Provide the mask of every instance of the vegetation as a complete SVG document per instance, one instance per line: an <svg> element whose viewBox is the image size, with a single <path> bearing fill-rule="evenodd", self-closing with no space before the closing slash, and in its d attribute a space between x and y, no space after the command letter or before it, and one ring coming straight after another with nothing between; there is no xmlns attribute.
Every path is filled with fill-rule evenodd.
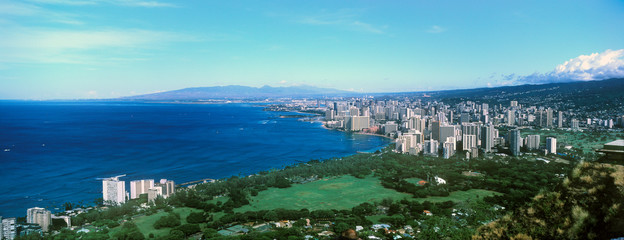
<svg viewBox="0 0 624 240"><path fill-rule="evenodd" d="M608 177L594 178L605 187L585 186L581 189L568 190L557 195L564 186L578 186L589 178L583 176L588 171L601 176L609 169L579 170L572 171L574 165L552 161L548 163L513 157L491 156L468 160L459 158L445 159L392 153L386 150L382 153L356 155L343 158L309 162L248 177L234 177L214 183L197 185L194 189L182 189L167 199L161 198L144 208L133 202L104 210L96 209L74 217L101 230L73 236L88 239L104 239L103 236L119 239L139 239L138 232L143 238L176 239L201 236L211 239L294 239L325 230L337 232L358 226L368 229L375 223L389 224L394 230L409 226L414 227L413 238L446 239L469 238L484 224L490 223L480 229L476 238L511 238L524 231L530 224L518 219L534 215L555 217L570 221L558 227L564 231L583 232L598 225L612 230L600 231L607 233L622 226L613 223L621 214L619 202L612 201L610 207L597 207L602 202L594 199L622 197L604 194L613 189ZM221 236L217 231L249 222L264 223L291 219L294 226L290 228L271 228L267 231L252 230L243 236ZM553 232L551 227L534 227L527 235L539 238L549 238ZM367 231L366 233L388 239L391 233ZM595 191L596 197L583 200L583 192ZM562 201L564 208L576 209L567 215L560 210ZM599 233L578 238L605 237ZM306 218L315 227L306 229ZM68 233L62 231L60 235L72 240ZM543 219L547 226L556 221ZM446 183L438 184L437 178L444 179ZM551 202L553 206L539 207ZM480 174L462 174L468 171ZM575 195L574 199L561 197ZM130 219L132 224L122 223ZM605 222L599 219L613 219ZM541 192L533 201L533 196Z"/></svg>
<svg viewBox="0 0 624 240"><path fill-rule="evenodd" d="M585 162L578 165L569 177L564 180L562 184L553 191L542 192L533 198L526 206L517 209L511 213L496 221L481 227L473 239L609 239L624 236L624 193L622 189L624 185L624 167Z"/></svg>

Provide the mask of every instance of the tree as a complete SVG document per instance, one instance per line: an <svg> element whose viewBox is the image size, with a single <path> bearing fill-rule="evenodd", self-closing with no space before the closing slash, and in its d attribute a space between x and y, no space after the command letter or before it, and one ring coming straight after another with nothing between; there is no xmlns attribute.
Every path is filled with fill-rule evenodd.
<svg viewBox="0 0 624 240"><path fill-rule="evenodd" d="M162 217L155 222L153 226L156 229L166 228L179 226L181 223L179 217L178 217L174 214L170 214L166 216L164 216Z"/></svg>
<svg viewBox="0 0 624 240"><path fill-rule="evenodd" d="M264 213L263 219L269 221L275 221L279 220L278 217L277 213L275 211L271 210L272 211L268 211L265 215Z"/></svg>
<svg viewBox="0 0 624 240"><path fill-rule="evenodd" d="M178 230L184 233L185 236L189 236L196 233L200 232L201 230L199 226L200 225L194 224L183 224L185 225L181 225L175 228L175 230Z"/></svg>
<svg viewBox="0 0 624 240"><path fill-rule="evenodd" d="M207 222L207 214L204 212L191 212L187 218L188 219L186 219L188 223L202 223Z"/></svg>

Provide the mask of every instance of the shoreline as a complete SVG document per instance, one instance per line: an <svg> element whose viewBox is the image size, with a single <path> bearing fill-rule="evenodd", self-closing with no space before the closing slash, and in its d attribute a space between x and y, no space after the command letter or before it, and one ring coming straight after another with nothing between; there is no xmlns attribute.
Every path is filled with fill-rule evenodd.
<svg viewBox="0 0 624 240"><path fill-rule="evenodd" d="M365 135L381 137L394 141L395 139L388 136L383 135L379 134L372 133L356 132L352 132L344 130L334 128L330 128L326 127L326 121L319 121L323 124L321 124L322 128L323 128L327 130L333 130L342 132L347 133L357 134L360 135Z"/></svg>

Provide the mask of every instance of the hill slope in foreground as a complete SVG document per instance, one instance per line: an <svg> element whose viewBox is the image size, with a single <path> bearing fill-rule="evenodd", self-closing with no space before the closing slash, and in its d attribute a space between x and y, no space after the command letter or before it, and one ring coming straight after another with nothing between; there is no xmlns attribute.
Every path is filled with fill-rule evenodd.
<svg viewBox="0 0 624 240"><path fill-rule="evenodd" d="M555 191L537 194L525 207L520 208L496 221L490 223L481 227L472 239L608 239L620 237L624 237L624 166L584 162L579 164Z"/></svg>

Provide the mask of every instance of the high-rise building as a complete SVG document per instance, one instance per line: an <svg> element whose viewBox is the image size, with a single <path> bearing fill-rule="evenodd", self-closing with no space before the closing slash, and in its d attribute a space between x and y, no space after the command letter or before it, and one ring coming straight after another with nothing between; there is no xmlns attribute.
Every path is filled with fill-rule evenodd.
<svg viewBox="0 0 624 240"><path fill-rule="evenodd" d="M434 140L439 141L440 137L440 122L438 121L432 121L431 124L431 139Z"/></svg>
<svg viewBox="0 0 624 240"><path fill-rule="evenodd" d="M560 128L564 127L563 126L563 113L564 112L560 111L558 113L558 123L557 127Z"/></svg>
<svg viewBox="0 0 624 240"><path fill-rule="evenodd" d="M103 179L103 196L104 204L110 204L114 205L121 204L126 202L126 198L125 181L119 181L119 177L126 176L124 175Z"/></svg>
<svg viewBox="0 0 624 240"><path fill-rule="evenodd" d="M506 115L507 120L507 124L511 126L515 125L515 114L513 110L508 110L507 113L507 117Z"/></svg>
<svg viewBox="0 0 624 240"><path fill-rule="evenodd" d="M557 139L552 137L547 137L546 140L546 147L547 153L552 154L556 154L557 152Z"/></svg>
<svg viewBox="0 0 624 240"><path fill-rule="evenodd" d="M51 212L43 208L35 207L27 209L27 223L36 224L38 224L44 232L48 232L51 224Z"/></svg>
<svg viewBox="0 0 624 240"><path fill-rule="evenodd" d="M438 155L438 151L439 145L437 140L425 140L424 149L424 154L437 156Z"/></svg>
<svg viewBox="0 0 624 240"><path fill-rule="evenodd" d="M16 218L4 218L6 219L2 219L2 239L7 240L13 240L16 238L17 234L17 227Z"/></svg>
<svg viewBox="0 0 624 240"><path fill-rule="evenodd" d="M152 179L145 179L141 180L135 180L130 182L130 199L134 199L138 198L142 194L146 194L149 189L154 187L154 180Z"/></svg>
<svg viewBox="0 0 624 240"><path fill-rule="evenodd" d="M548 127L552 127L553 125L552 126L553 120L553 110L550 108L549 107L546 111L546 126Z"/></svg>
<svg viewBox="0 0 624 240"><path fill-rule="evenodd" d="M578 120L576 119L572 119L571 122L571 128L574 130L578 130L580 129L580 125Z"/></svg>
<svg viewBox="0 0 624 240"><path fill-rule="evenodd" d="M421 132L421 133L424 132L425 127L425 123L426 123L425 119L421 119L420 117L412 117L410 120L411 124L410 125L411 128Z"/></svg>
<svg viewBox="0 0 624 240"><path fill-rule="evenodd" d="M163 197L166 198L172 195L175 191L175 186L174 181L165 179L161 179L160 182L155 184L155 187L161 187L162 189L162 191L161 192Z"/></svg>
<svg viewBox="0 0 624 240"><path fill-rule="evenodd" d="M528 135L527 138L526 143L527 141L527 149L531 150L535 149L539 149L540 143L540 135Z"/></svg>
<svg viewBox="0 0 624 240"><path fill-rule="evenodd" d="M329 121L334 120L335 116L334 112L336 111L329 109L325 111L325 117L326 121Z"/></svg>
<svg viewBox="0 0 624 240"><path fill-rule="evenodd" d="M477 146L477 139L476 135L472 135L464 134L462 137L462 149L466 151L470 151L472 148Z"/></svg>
<svg viewBox="0 0 624 240"><path fill-rule="evenodd" d="M480 139L480 125L476 123L468 123L466 124L462 124L461 127L462 134L467 135L474 135L478 138L476 139Z"/></svg>
<svg viewBox="0 0 624 240"><path fill-rule="evenodd" d="M446 160L455 154L455 143L453 142L445 142L443 148L443 156Z"/></svg>
<svg viewBox="0 0 624 240"><path fill-rule="evenodd" d="M514 129L509 132L510 137L510 149L513 156L517 156L520 155L520 149L522 141L522 139L520 131L517 129Z"/></svg>
<svg viewBox="0 0 624 240"><path fill-rule="evenodd" d="M349 131L361 131L362 129L369 128L370 126L370 117L368 116L352 116L348 118L347 117L347 121L346 126Z"/></svg>
<svg viewBox="0 0 624 240"><path fill-rule="evenodd" d="M393 121L388 121L390 122L386 122L383 126L383 130L384 134L387 134L393 132L397 132L398 130L398 125Z"/></svg>
<svg viewBox="0 0 624 240"><path fill-rule="evenodd" d="M156 186L148 190L148 202L153 202L158 196L162 196L162 187L160 186Z"/></svg>
<svg viewBox="0 0 624 240"><path fill-rule="evenodd" d="M518 102L516 101L510 101L510 107L517 107L518 106Z"/></svg>
<svg viewBox="0 0 624 240"><path fill-rule="evenodd" d="M439 139L434 139L442 142L447 141L445 140L449 137L455 137L456 135L456 127L452 125L447 125L449 126L440 126L439 129L439 135L438 133Z"/></svg>
<svg viewBox="0 0 624 240"><path fill-rule="evenodd" d="M481 146L484 150L484 152L491 152L492 150L494 138L494 127L491 125L486 125L481 127Z"/></svg>

